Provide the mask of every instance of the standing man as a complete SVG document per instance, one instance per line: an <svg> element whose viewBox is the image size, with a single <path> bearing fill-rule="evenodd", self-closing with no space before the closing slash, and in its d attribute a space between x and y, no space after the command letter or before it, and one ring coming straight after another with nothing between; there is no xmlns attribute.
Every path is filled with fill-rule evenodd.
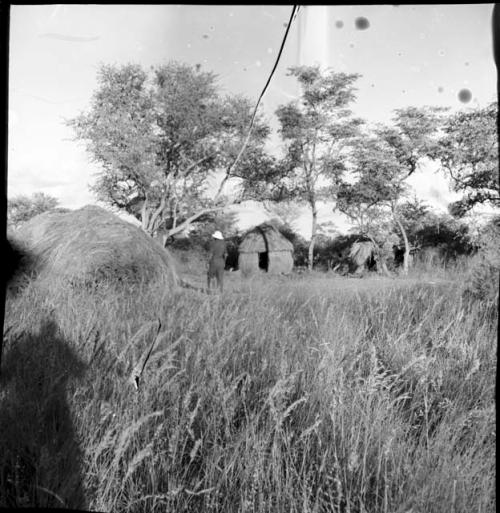
<svg viewBox="0 0 500 513"><path fill-rule="evenodd" d="M223 287L223 280L225 264L227 253L226 243L221 232L216 230L212 235L212 239L210 243L210 256L207 279L207 286L209 292L212 278L217 278L217 285L222 293Z"/></svg>

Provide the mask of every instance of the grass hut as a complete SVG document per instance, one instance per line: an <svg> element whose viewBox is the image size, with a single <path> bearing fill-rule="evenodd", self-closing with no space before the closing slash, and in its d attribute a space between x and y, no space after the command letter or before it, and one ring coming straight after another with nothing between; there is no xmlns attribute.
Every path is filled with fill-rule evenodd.
<svg viewBox="0 0 500 513"><path fill-rule="evenodd" d="M74 285L95 283L100 281L123 282L131 283L155 281L164 283L168 286L176 286L178 282L177 274L173 257L157 242L137 227L121 219L114 214L96 206L86 206L80 209L71 211L50 211L39 215L24 224L11 234L13 242L22 249L25 255L24 270L41 277L47 278L51 281L61 279Z"/></svg>
<svg viewBox="0 0 500 513"><path fill-rule="evenodd" d="M266 272L276 274L291 272L293 267L293 244L281 234L273 225L264 223L252 229L245 234L239 246L238 266L244 276L247 276L260 270Z"/></svg>
<svg viewBox="0 0 500 513"><path fill-rule="evenodd" d="M360 273L364 268L370 269L374 268L376 264L375 255L375 249L374 244L370 241L358 241L352 244L349 256L352 266L352 270L356 273Z"/></svg>

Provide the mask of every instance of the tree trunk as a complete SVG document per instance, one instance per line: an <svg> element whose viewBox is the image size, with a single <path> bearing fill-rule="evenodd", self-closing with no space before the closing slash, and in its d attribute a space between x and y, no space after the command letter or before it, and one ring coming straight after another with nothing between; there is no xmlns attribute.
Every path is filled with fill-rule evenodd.
<svg viewBox="0 0 500 513"><path fill-rule="evenodd" d="M149 217L148 204L148 200L147 195L143 203L141 210L141 227L144 231L150 235L152 235L151 234L148 229L149 225Z"/></svg>
<svg viewBox="0 0 500 513"><path fill-rule="evenodd" d="M410 257L410 249L409 242L407 237L406 232L402 224L396 214L394 214L394 218L399 227L400 230L404 240L405 247L405 251L403 263L403 274L406 275L408 274L409 263Z"/></svg>
<svg viewBox="0 0 500 513"><path fill-rule="evenodd" d="M311 202L312 214L312 226L311 241L309 246L308 259L308 269L311 270L313 269L314 255L314 249L317 231L317 215L318 213L315 201Z"/></svg>

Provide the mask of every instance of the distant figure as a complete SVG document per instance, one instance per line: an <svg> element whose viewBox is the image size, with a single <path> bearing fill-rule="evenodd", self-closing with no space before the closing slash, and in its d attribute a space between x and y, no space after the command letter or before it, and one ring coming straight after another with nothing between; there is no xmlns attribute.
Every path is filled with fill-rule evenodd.
<svg viewBox="0 0 500 513"><path fill-rule="evenodd" d="M227 253L226 243L221 232L216 230L212 235L212 239L210 245L210 258L207 279L207 287L209 292L210 290L212 278L217 278L217 284L221 292L223 289L223 280L225 264Z"/></svg>

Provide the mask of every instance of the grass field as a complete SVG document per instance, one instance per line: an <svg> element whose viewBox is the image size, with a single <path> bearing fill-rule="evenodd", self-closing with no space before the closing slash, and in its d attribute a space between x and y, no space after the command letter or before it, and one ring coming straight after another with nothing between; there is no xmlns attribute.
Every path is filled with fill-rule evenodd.
<svg viewBox="0 0 500 513"><path fill-rule="evenodd" d="M152 285L123 289L103 285L95 291L47 290L33 282L20 294L7 300L0 398L0 505L61 506L101 511L348 512L491 512L495 510L495 390L497 347L497 304L464 299L461 277L439 274L408 278L338 278L324 274L244 280L237 274L227 273L226 294L207 294L187 289L174 293ZM161 319L160 335L137 391L128 378L153 339Z"/></svg>

